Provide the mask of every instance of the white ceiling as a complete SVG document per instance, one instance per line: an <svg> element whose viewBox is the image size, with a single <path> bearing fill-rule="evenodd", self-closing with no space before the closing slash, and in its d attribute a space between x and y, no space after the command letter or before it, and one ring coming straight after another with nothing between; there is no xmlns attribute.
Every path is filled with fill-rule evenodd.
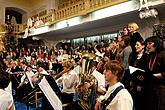
<svg viewBox="0 0 165 110"><path fill-rule="evenodd" d="M36 5L41 2L45 0L0 0L0 2L3 1L14 4L18 5L29 8L34 7L32 6Z"/></svg>

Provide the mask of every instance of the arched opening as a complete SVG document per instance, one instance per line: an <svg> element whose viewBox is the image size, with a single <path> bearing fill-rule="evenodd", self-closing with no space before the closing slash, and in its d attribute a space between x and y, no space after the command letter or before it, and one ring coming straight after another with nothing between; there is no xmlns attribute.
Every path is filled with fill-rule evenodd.
<svg viewBox="0 0 165 110"><path fill-rule="evenodd" d="M22 24L22 18L25 13L26 15L26 11L23 10L18 8L12 7L6 7L5 12L5 23L10 22L12 22L18 24Z"/></svg>

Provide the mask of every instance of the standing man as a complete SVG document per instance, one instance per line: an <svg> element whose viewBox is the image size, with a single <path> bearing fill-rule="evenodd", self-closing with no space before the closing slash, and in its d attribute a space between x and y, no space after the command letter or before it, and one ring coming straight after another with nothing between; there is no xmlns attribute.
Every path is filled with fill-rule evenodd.
<svg viewBox="0 0 165 110"><path fill-rule="evenodd" d="M120 82L122 78L124 73L124 69L123 67L118 61L112 60L111 62L104 65L104 67L105 71L104 69L105 80L109 83L109 87L105 95L104 96L100 96L97 100L96 104L95 105L95 110L104 110L102 109L107 110L132 110L133 108L133 101L131 96L129 92L125 89L123 84L121 83ZM112 95L113 93L114 97L112 99ZM105 105L105 107L104 109L102 105ZM106 102L106 106L105 103L102 102ZM117 90L118 88L118 92L115 91L117 91ZM115 93L116 92L116 95L114 95ZM110 100L112 101L107 101Z"/></svg>

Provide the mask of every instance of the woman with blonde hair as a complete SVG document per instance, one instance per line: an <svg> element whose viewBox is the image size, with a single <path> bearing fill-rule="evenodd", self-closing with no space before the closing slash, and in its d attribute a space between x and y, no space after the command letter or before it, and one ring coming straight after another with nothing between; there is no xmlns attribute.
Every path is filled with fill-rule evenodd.
<svg viewBox="0 0 165 110"><path fill-rule="evenodd" d="M128 24L128 28L130 36L130 45L132 49L132 52L133 56L136 56L136 50L135 46L137 41L143 40L143 39L139 32L138 31L139 27L137 23L133 22L129 23ZM133 60L135 60L134 58Z"/></svg>

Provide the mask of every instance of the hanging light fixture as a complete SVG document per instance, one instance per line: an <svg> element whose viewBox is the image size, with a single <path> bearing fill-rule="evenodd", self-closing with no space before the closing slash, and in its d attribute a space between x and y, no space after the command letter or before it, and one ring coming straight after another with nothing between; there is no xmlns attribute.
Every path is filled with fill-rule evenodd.
<svg viewBox="0 0 165 110"><path fill-rule="evenodd" d="M152 17L156 18L157 14L158 16L158 11L157 10L153 8L154 9L147 9L139 12L139 16L141 20L142 19Z"/></svg>
<svg viewBox="0 0 165 110"><path fill-rule="evenodd" d="M140 4L139 5L139 15L140 19L142 19L152 17L156 18L157 14L158 16L158 11L154 8L150 9L148 5L148 1L146 0L139 0ZM144 1L144 5L143 3ZM142 11L142 9L143 9L143 10Z"/></svg>

